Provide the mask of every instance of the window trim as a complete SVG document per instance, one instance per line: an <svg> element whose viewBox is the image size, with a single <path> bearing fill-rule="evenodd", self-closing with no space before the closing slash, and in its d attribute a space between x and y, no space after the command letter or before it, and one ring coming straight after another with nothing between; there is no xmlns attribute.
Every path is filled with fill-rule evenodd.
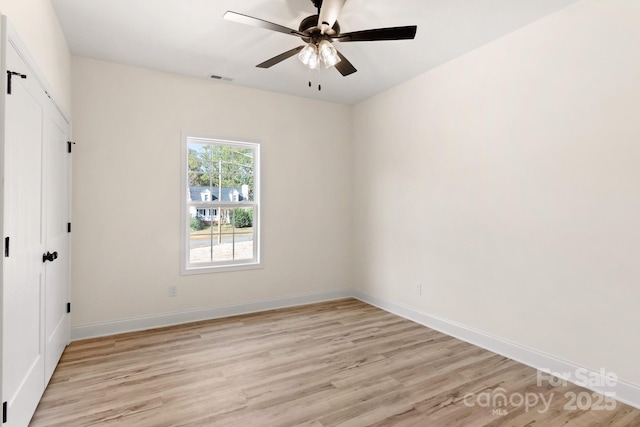
<svg viewBox="0 0 640 427"><path fill-rule="evenodd" d="M257 142L243 141L223 139L207 134L183 131L181 147L181 177L180 182L181 194L180 217L181 223L180 228L181 232L180 257L180 275L203 274L245 270L262 268L261 254L260 219L260 193L260 154L261 144ZM242 202L230 202L222 204L238 208L251 206L254 210L254 222L253 226L254 242L254 258L250 260L241 260L231 261L218 265L195 266L190 264L190 227L189 222L190 218L189 209L192 205L188 204L187 196L188 186L188 145L194 140L201 140L205 143L212 144L218 143L233 147L250 148L254 150L254 195L253 200L249 205ZM194 207L205 209L211 206L203 206L207 203L203 201L201 207L197 201Z"/></svg>

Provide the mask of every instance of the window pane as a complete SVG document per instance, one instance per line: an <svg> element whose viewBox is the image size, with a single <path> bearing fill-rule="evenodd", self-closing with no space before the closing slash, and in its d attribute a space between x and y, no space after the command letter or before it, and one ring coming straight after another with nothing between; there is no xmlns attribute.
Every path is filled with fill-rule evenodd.
<svg viewBox="0 0 640 427"><path fill-rule="evenodd" d="M190 143L188 149L188 172L211 172L211 158L208 147L207 145Z"/></svg>
<svg viewBox="0 0 640 427"><path fill-rule="evenodd" d="M232 214L232 225L234 226L235 234L243 233L247 234L249 233L253 233L254 213L253 208L249 207L234 208Z"/></svg>
<svg viewBox="0 0 640 427"><path fill-rule="evenodd" d="M248 148L236 148L234 154L234 160L239 170L248 167L252 168L254 164L254 157L253 150Z"/></svg>
<svg viewBox="0 0 640 427"><path fill-rule="evenodd" d="M224 160L220 160L217 164L216 162L217 169L216 169L218 173L222 173L224 175L230 175L234 173L234 167L230 160L228 161Z"/></svg>
<svg viewBox="0 0 640 427"><path fill-rule="evenodd" d="M212 240L211 235L207 233L210 230L206 230L193 231L193 227L190 236L190 242L189 255L190 263L195 264L209 263L212 261L211 256L211 244Z"/></svg>
<svg viewBox="0 0 640 427"><path fill-rule="evenodd" d="M222 188L216 186L215 189L216 193L216 197L220 197L220 202L230 202L234 201L232 197L234 188L233 183L233 176L229 175L222 175ZM216 179L216 184L218 181Z"/></svg>
<svg viewBox="0 0 640 427"><path fill-rule="evenodd" d="M247 201L251 200L251 191L250 187L247 183L247 181L238 176L234 176L233 185L234 193L237 193L238 196L237 201Z"/></svg>
<svg viewBox="0 0 640 427"><path fill-rule="evenodd" d="M253 168L245 166L238 166L238 168L235 174L243 179L251 179L253 176Z"/></svg>
<svg viewBox="0 0 640 427"><path fill-rule="evenodd" d="M189 186L206 186L210 185L210 178L208 174L190 172L188 175Z"/></svg>
<svg viewBox="0 0 640 427"><path fill-rule="evenodd" d="M252 259L254 255L253 250L253 234L235 234L234 258L235 260Z"/></svg>
<svg viewBox="0 0 640 427"><path fill-rule="evenodd" d="M212 253L212 258L213 262L228 261L233 261L233 235L229 234L223 234L221 235L215 235L213 240Z"/></svg>

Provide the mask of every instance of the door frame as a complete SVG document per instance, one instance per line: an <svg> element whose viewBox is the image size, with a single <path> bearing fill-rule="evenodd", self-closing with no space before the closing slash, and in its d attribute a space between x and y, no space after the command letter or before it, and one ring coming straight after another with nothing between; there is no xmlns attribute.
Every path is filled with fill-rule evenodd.
<svg viewBox="0 0 640 427"><path fill-rule="evenodd" d="M0 15L0 129L5 129L5 109L7 86L7 77L6 57L5 53L9 44L14 48L28 67L30 74L29 78L34 78L50 99L54 106L60 113L68 125L70 134L72 134L71 116L62 103L40 69L24 43L5 15ZM2 237L2 261L0 261L0 331L4 330L3 319L4 272L3 268L5 236L4 223L4 185L0 185L0 233ZM5 139L4 131L0 131L0 153L3 159L0 163L0 182L4 182L5 173L4 166ZM0 386L3 382L2 368L3 364L3 340L0 339ZM69 239L69 269L68 276L70 281L71 275L72 250L71 239ZM69 186L71 187L72 175L72 157L69 161ZM0 403L5 402L5 397L2 393L2 387L0 387ZM69 213L69 221L72 222L70 208ZM69 193L71 196L71 188L69 188ZM70 302L70 294L67 298Z"/></svg>

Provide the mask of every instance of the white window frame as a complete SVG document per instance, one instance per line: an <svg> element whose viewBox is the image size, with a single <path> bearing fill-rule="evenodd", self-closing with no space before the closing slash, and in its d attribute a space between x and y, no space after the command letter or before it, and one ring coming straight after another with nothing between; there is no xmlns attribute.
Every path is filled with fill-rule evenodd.
<svg viewBox="0 0 640 427"><path fill-rule="evenodd" d="M260 257L261 250L260 227L260 143L251 142L227 140L204 134L191 132L182 132L181 185L181 274L186 275L233 271L260 268L262 267ZM188 150L190 142L198 142L244 148L250 148L254 150L254 176L253 201L229 201L209 202L193 201L189 202L187 195L189 190L188 183ZM253 233L253 259L214 262L206 264L191 264L190 259L190 215L189 210L192 206L198 209L216 209L219 213L221 208L229 208L252 207L254 212Z"/></svg>

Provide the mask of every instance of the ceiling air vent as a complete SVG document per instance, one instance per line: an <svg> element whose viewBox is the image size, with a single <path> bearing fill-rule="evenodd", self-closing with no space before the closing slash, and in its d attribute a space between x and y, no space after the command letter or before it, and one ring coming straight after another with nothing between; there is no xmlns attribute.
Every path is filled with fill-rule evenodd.
<svg viewBox="0 0 640 427"><path fill-rule="evenodd" d="M217 75L212 75L214 74L210 75L210 78L215 80L228 81L232 81L232 78L224 77Z"/></svg>

